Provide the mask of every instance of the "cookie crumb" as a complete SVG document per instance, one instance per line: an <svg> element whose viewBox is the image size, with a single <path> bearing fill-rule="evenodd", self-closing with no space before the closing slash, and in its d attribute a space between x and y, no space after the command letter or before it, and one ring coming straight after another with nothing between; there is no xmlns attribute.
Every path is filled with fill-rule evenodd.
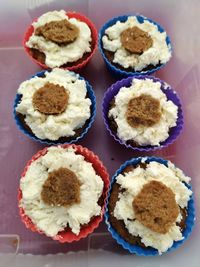
<svg viewBox="0 0 200 267"><path fill-rule="evenodd" d="M126 114L126 118L128 123L131 127L139 127L141 126L150 127L154 125L159 122L160 118L161 118L160 103L158 100L148 95L142 94L144 95L138 96L140 97L133 98L129 101L127 110Z"/></svg>
<svg viewBox="0 0 200 267"><path fill-rule="evenodd" d="M157 181L153 180L143 186L142 190L140 192L134 199L132 203L136 219L145 226L155 232L162 234L166 234L172 225L176 220L178 216L179 212L179 208L176 202L174 194L171 189L162 183Z"/></svg>
<svg viewBox="0 0 200 267"><path fill-rule="evenodd" d="M151 37L150 37L148 33L135 26L134 26L123 31L120 36L121 42L123 47L127 50L132 53L139 54L141 54L148 49L153 45L153 41Z"/></svg>
<svg viewBox="0 0 200 267"><path fill-rule="evenodd" d="M56 43L59 45L66 45L74 41L75 41L79 34L79 28L73 24L69 22L70 21L63 19L65 20L57 21L52 21L44 25L37 28L36 27L35 34L35 35L42 36L46 39Z"/></svg>
<svg viewBox="0 0 200 267"><path fill-rule="evenodd" d="M70 170L66 168L58 168L60 169L50 172L47 179L43 185L41 195L42 200L48 205L53 206L65 206L63 207L69 206L76 203L80 203L80 183L75 173Z"/></svg>
<svg viewBox="0 0 200 267"><path fill-rule="evenodd" d="M16 238L15 237L12 241L12 243L13 247L17 247L17 246L19 242L20 241Z"/></svg>
<svg viewBox="0 0 200 267"><path fill-rule="evenodd" d="M56 115L61 113L64 112L67 107L68 102L69 98L69 95L64 87L62 86L47 82L46 84L35 92L32 99L33 107L40 112L49 115Z"/></svg>

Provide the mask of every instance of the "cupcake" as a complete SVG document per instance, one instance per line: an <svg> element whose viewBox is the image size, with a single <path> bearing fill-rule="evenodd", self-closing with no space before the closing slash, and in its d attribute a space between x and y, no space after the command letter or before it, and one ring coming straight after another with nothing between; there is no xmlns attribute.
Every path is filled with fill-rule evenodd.
<svg viewBox="0 0 200 267"><path fill-rule="evenodd" d="M190 179L179 169L170 162L159 158L149 158L136 158L126 162L116 173L112 180L107 202L106 221L108 225L108 229L116 241L131 253L135 253L139 255L160 255L165 252L173 250L181 245L190 235L194 224L195 216L193 195L191 187L189 183Z"/></svg>
<svg viewBox="0 0 200 267"><path fill-rule="evenodd" d="M70 70L78 70L86 65L96 50L97 42L97 32L92 22L83 15L73 12L66 12L63 10L58 11L52 11L44 14L34 21L25 34L24 43L24 47L29 56L39 65L44 68L52 68L59 67L66 68Z"/></svg>
<svg viewBox="0 0 200 267"><path fill-rule="evenodd" d="M30 79L25 81L19 86L14 105L14 114L16 122L20 130L34 140L49 144L62 143L70 143L75 142L84 136L87 132L94 120L96 104L95 103L95 97L92 89L88 82L86 81L77 74L66 70L55 68L51 72L45 71L37 74Z"/></svg>
<svg viewBox="0 0 200 267"><path fill-rule="evenodd" d="M119 76L126 77L135 74L149 74L154 72L159 69L167 63L171 57L172 52L170 40L163 28L155 22L141 15L127 15L114 18L108 21L101 29L99 35L99 48L106 64L110 70Z"/></svg>
<svg viewBox="0 0 200 267"><path fill-rule="evenodd" d="M62 146L48 147L38 152L27 164L20 180L20 185L18 197L21 217L27 228L36 231L61 242L68 242L77 241L92 232L99 224L102 219L103 215L105 198L107 193L109 177L105 168L97 156L87 149L80 146L72 145L64 145Z"/></svg>
<svg viewBox="0 0 200 267"><path fill-rule="evenodd" d="M127 147L138 150L155 150L167 146L173 142L181 132L183 125L183 118L181 106L179 98L169 85L159 79L149 76L137 76L133 77L129 77L117 82L110 87L105 94L103 102L103 111L104 121L109 133L113 136L115 140Z"/></svg>

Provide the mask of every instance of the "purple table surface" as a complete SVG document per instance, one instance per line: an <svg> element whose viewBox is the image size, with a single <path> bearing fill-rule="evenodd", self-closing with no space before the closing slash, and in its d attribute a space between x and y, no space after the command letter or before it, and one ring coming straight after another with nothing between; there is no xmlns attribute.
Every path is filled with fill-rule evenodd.
<svg viewBox="0 0 200 267"><path fill-rule="evenodd" d="M172 0L168 1L108 1L104 0L98 1L69 1L68 5L54 1L47 6L33 9L28 8L21 3L10 12L11 0L8 0L7 6L0 10L0 78L1 83L0 94L0 166L1 170L0 183L0 252L6 251L5 235L14 235L19 237L19 253L44 254L103 248L107 250L113 250L117 253L126 254L111 238L107 233L105 224L103 222L91 237L72 244L60 244L44 236L30 232L21 222L18 214L17 201L17 191L20 175L27 161L40 149L44 147L39 143L32 141L18 130L13 119L12 110L13 101L18 87L21 82L27 79L33 74L40 70L27 56L23 50L21 44L23 33L33 18L48 10L64 8L75 9L84 13L95 23L98 29L106 21L113 16L134 12L140 13L157 21L166 29L172 41L173 47L173 58L164 68L154 75L166 81L177 91L182 101L185 123L183 132L175 143L167 148L157 152L149 153L136 153L118 144L107 132L102 119L101 105L104 92L116 80L108 72L98 50L89 65L80 73L92 84L97 100L97 114L95 122L84 139L79 144L87 147L95 152L103 162L112 176L121 164L126 160L139 155L154 155L163 157L170 160L183 169L186 174L192 177L192 183L195 193L197 217L199 217L200 211L200 161L200 144L199 140L200 132L200 64L197 56L200 45L200 40L197 36L199 24L198 13L200 9L200 1L194 1L178 3ZM178 265L187 266L193 258L193 267L198 266L198 248L200 244L200 226L198 221L190 239L178 251L162 257L167 266L173 260ZM149 260L144 258L143 266L147 266ZM17 241L11 236L14 247Z"/></svg>

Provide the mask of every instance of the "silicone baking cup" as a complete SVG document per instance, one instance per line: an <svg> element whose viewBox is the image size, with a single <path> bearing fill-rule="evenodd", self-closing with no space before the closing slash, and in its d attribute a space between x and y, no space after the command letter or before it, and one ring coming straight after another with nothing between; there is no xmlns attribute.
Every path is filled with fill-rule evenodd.
<svg viewBox="0 0 200 267"><path fill-rule="evenodd" d="M85 81L86 83L87 92L92 104L91 105L91 115L89 119L89 122L87 122L87 126L78 137L72 137L71 141L67 142L54 141L46 139L44 139L44 140L37 137L33 134L28 131L21 122L17 115L16 110L18 103L20 103L21 99L21 95L19 94L17 94L15 99L14 102L13 112L14 114L14 118L17 126L21 132L33 140L37 141L41 143L52 145L56 144L60 144L64 143L71 144L76 142L83 138L85 136L92 125L92 122L93 124L96 113L96 98L93 90L90 84L82 77L80 75L73 72L70 72L74 75L79 75L79 79L81 79ZM43 77L46 71L41 71L32 76L31 78L38 77Z"/></svg>
<svg viewBox="0 0 200 267"><path fill-rule="evenodd" d="M142 15L131 14L127 15L124 15L112 18L103 25L99 32L98 47L104 60L106 64L106 65L111 72L113 74L119 78L120 77L127 77L133 75L137 75L144 74L144 75L148 74L148 75L157 71L163 67L168 63L160 64L156 66L149 70L139 71L132 71L132 72L119 69L110 62L105 55L103 49L102 38L105 34L105 30L111 26L112 26L118 21L123 22L127 21L127 20L129 16L136 16L139 23L143 23L146 20L156 25L161 33L165 31L158 23ZM170 39L168 35L166 37L166 42L171 53L172 55L172 48Z"/></svg>
<svg viewBox="0 0 200 267"><path fill-rule="evenodd" d="M101 212L100 216L94 217L87 225L82 227L79 235L75 235L70 229L60 232L52 238L62 243L68 243L79 240L86 237L95 230L103 219L106 198L109 185L109 176L107 171L103 164L97 156L91 151L86 148L79 145L73 145L65 144L60 146L63 148L67 148L70 147L74 148L77 154L84 156L85 160L91 163L96 172L102 179L104 183L103 193L102 194L104 201ZM22 221L28 229L32 230L33 232L37 232L41 234L45 234L38 229L36 225L33 224L31 220L26 214L24 210L20 205L20 201L22 198L22 192L19 187L18 191L18 195L19 211ZM38 151L31 159L27 164L22 174L21 179L23 179L29 167L34 161L43 156L47 153L48 149L47 147L42 150Z"/></svg>
<svg viewBox="0 0 200 267"><path fill-rule="evenodd" d="M120 245L125 249L132 253L136 254L140 256L154 256L159 255L157 250L153 248L148 247L144 248L138 245L133 245L124 240L111 225L109 220L108 203L110 196L110 194L112 187L116 180L116 178L127 166L132 165L136 165L142 161L143 162L148 163L154 161L155 161L166 166L168 166L168 161L161 158L153 157L138 157L125 162L116 172L114 176L112 177L106 203L105 220L106 223L108 227L108 231L110 232L112 236L117 242ZM188 203L187 212L187 217L185 222L186 226L182 233L184 239L179 241L174 241L174 242L171 248L169 248L167 252L169 252L173 251L181 246L189 237L190 236L194 226L195 220L194 194L193 193ZM185 184L188 188L192 190L192 186L186 183Z"/></svg>
<svg viewBox="0 0 200 267"><path fill-rule="evenodd" d="M91 51L85 59L80 61L80 63L75 63L74 65L67 67L62 67L61 65L61 68L70 70L71 71L79 71L85 67L86 65L90 60L94 54L97 48L98 36L97 30L96 29L94 25L88 18L81 14L76 12L66 12L66 15L70 18L76 18L76 19L86 23L89 27L91 31L91 39L92 37L91 46ZM31 48L27 47L26 43L34 32L34 29L32 25L30 25L27 30L24 36L23 42L23 46L28 56L37 64L42 68L45 69L52 69L46 65L40 62L31 55L30 49ZM36 18L33 22L37 21L37 19Z"/></svg>
<svg viewBox="0 0 200 267"><path fill-rule="evenodd" d="M161 80L152 76L142 75L138 75L140 76L134 76L123 79L111 85L107 90L104 95L102 107L103 115L104 122L107 129L110 134L117 142L126 147L132 149L139 151L152 151L166 147L174 142L182 131L184 122L183 119L183 114L180 100L176 93L168 84ZM147 78L152 80L155 82L160 82L161 84L161 89L166 95L168 100L171 100L178 108L178 117L176 126L170 129L169 136L166 140L160 143L160 146L139 146L137 147L127 143L119 138L115 133L111 130L108 116L109 108L111 100L114 98L122 87L130 87L133 79L139 79L143 80Z"/></svg>

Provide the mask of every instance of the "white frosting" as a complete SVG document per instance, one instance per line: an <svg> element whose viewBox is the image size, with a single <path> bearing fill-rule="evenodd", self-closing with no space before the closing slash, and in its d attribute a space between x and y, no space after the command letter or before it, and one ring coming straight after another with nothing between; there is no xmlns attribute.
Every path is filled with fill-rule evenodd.
<svg viewBox="0 0 200 267"><path fill-rule="evenodd" d="M131 235L136 236L140 236L143 243L147 246L153 247L158 250L159 254L166 251L172 246L174 241L182 240L184 237L182 236L181 229L174 223L166 234L161 234L153 231L148 228L139 222L135 217L134 211L132 205L133 200L143 187L146 184L150 181L155 180L161 182L171 189L175 195L175 199L177 204L182 208L187 208L188 202L192 193L192 191L186 187L182 181L188 181L191 179L184 175L182 171L174 166L172 163L169 163L167 167L164 165L154 161L149 163L145 169L138 167L132 171L124 174L121 174L116 177L116 181L125 192L119 194L119 199L116 203L114 211L114 215L118 220L123 220L128 231ZM180 211L178 216L175 222L180 222L182 217Z"/></svg>
<svg viewBox="0 0 200 267"><path fill-rule="evenodd" d="M75 18L68 18L65 11L61 10L62 11L56 11L48 12L39 17L37 21L33 23L34 31L32 35L29 39L26 44L30 48L35 48L46 54L45 64L49 67L52 68L61 66L70 62L75 62L82 57L84 53L91 51L91 31L87 24L78 20ZM47 40L42 36L38 36L34 34L35 30L39 27L44 25L52 21L58 21L65 19L79 28L79 34L75 41L69 44L60 46L57 44L49 40Z"/></svg>
<svg viewBox="0 0 200 267"><path fill-rule="evenodd" d="M113 62L119 64L125 68L133 67L136 71L140 71L146 67L151 64L155 66L160 62L161 64L165 63L170 60L171 54L171 49L170 45L167 45L166 40L166 32L160 33L156 25L145 19L143 23L139 23L135 16L131 16L124 22L117 21L117 23L110 27L105 30L105 34L102 38L103 48L109 51L114 52L114 57ZM123 47L120 38L120 34L125 30L129 28L136 26L149 34L153 41L153 45L145 51L140 55L135 54L128 51Z"/></svg>
<svg viewBox="0 0 200 267"><path fill-rule="evenodd" d="M178 108L171 100L167 100L166 95L161 91L161 82L155 82L150 79L141 80L136 78L134 78L130 87L122 87L119 91L115 98L115 106L110 109L108 116L113 117L118 126L117 133L120 139L124 141L133 140L139 144L143 146L148 145L157 145L159 146L161 142L167 139L169 135L169 128L176 126L176 124L178 113ZM131 99L142 95L143 94L149 95L158 100L159 100L161 108L161 116L160 121L156 124L150 127L142 127L134 128L129 125L126 119L126 113L128 106L128 104Z"/></svg>
<svg viewBox="0 0 200 267"><path fill-rule="evenodd" d="M23 82L20 86L17 93L22 95L21 102L16 106L16 111L26 116L25 119L26 124L30 127L32 131L38 138L42 139L57 140L61 137L67 137L75 135L75 130L82 127L85 124L86 120L90 118L90 112L91 100L85 97L87 93L86 82L83 80L79 79L79 75L62 69L54 69L50 72L45 72L45 78L35 77ZM34 109L32 102L32 98L34 93L40 88L44 86L48 82L59 85L64 87L69 94L69 98L68 103L66 110L62 113L58 115L45 115Z"/></svg>
<svg viewBox="0 0 200 267"><path fill-rule="evenodd" d="M88 224L93 216L98 216L101 212L101 208L97 203L99 198L102 194L103 188L103 182L100 176L97 175L91 163L87 162L82 155L75 154L75 150L72 148L65 149L60 147L50 147L45 155L34 161L29 167L24 177L21 178L20 183L20 188L22 191L22 197L20 205L24 210L26 215L30 218L35 225L48 236L54 236L59 232L63 230L68 226L71 228L72 232L78 235L82 224ZM61 168L59 167L67 168L75 173L81 183L80 190L80 198L81 200L79 204L74 204L68 207L63 207L61 206L55 207L45 204L41 198L42 187L48 176L48 173Z"/></svg>

